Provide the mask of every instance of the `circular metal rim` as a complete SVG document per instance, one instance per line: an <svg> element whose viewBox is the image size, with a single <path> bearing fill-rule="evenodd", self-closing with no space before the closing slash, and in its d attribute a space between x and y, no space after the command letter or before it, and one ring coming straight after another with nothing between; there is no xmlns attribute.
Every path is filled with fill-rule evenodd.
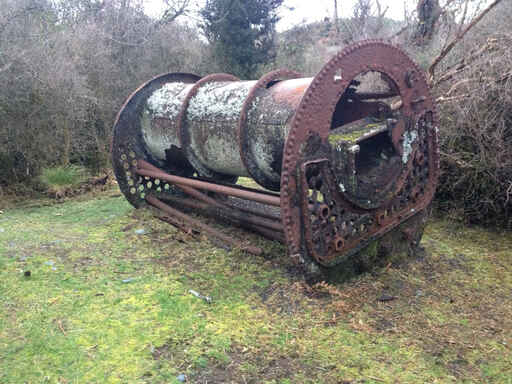
<svg viewBox="0 0 512 384"><path fill-rule="evenodd" d="M129 192L132 186L128 185L128 178L126 172L130 169L134 175L133 164L127 169L125 169L121 160L121 156L123 155L122 148L128 152L132 152L136 155L132 161L139 159L143 159L156 166L162 166L162 164L148 152L142 140L142 136L140 126L140 113L150 95L164 84L176 82L181 82L189 84L194 83L202 78L198 75L187 73L165 73L157 76L139 86L126 100L117 115L114 123L110 149L113 168L120 190L131 204L136 207L140 206L145 200L139 198L139 193L133 194Z"/></svg>
<svg viewBox="0 0 512 384"><path fill-rule="evenodd" d="M284 80L300 78L302 76L300 73L286 69L279 69L263 75L251 89L243 105L241 110L237 132L241 158L244 166L251 177L259 184L265 188L271 190L276 191L280 191L280 183L276 183L269 180L259 168L253 153L250 150L250 139L247 132L248 116L248 112L259 91L267 88L270 83L276 80Z"/></svg>
<svg viewBox="0 0 512 384"><path fill-rule="evenodd" d="M197 93L200 87L208 83L215 82L219 82L240 81L240 79L232 75L224 73L215 73L204 77L195 83L193 87L189 91L182 104L180 112L177 119L178 135L181 149L183 150L187 159L190 163L198 172L199 176L213 179L220 182L235 183L238 178L239 177L216 172L206 167L198 158L191 147L191 138L188 129L187 110L191 100Z"/></svg>
<svg viewBox="0 0 512 384"><path fill-rule="evenodd" d="M428 109L424 107L422 112L415 111L414 115L421 115L429 111L433 111L432 144L429 150L432 161L432 171L429 177L429 190L425 192L426 206L431 201L437 182L439 171L439 152L437 134L438 119L436 110L426 78L422 70L400 49L390 44L377 40L368 40L347 47L327 63L314 79L304 95L291 123L291 129L285 144L281 180L281 214L286 242L288 246L288 253L292 258L298 254L304 255L305 264L317 264L303 246L302 238L303 232L301 224L303 220L300 205L293 204L299 191L299 179L297 169L300 158L300 147L307 139L309 133L317 133L325 141L329 133L331 119L337 102L349 84L345 79L337 83L333 81L336 71L343 68L339 63L358 50L369 49L369 52L366 63L361 65L361 73L365 70L374 70L375 66L371 64L375 57L377 48L385 48L395 54L403 57L418 76L417 83L411 90L418 88L424 93L430 96L423 105L429 104ZM326 94L330 104L322 102L321 110L317 102L326 100ZM324 82L331 80L326 86ZM400 95L403 101L405 95ZM410 104L404 107L409 108Z"/></svg>

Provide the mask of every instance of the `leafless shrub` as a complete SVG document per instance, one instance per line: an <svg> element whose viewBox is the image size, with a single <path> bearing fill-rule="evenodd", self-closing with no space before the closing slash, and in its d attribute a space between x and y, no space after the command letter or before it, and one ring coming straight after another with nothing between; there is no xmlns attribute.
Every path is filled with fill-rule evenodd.
<svg viewBox="0 0 512 384"><path fill-rule="evenodd" d="M168 10L158 21L144 14L141 0L115 0L111 1L65 0L54 2L47 0L4 0L0 11L0 122L0 185L34 181L40 169L50 165L84 164L96 171L107 163L112 123L116 113L130 92L141 83L161 73L176 71L207 72L208 50L195 31L184 24L176 22L176 18L186 12L190 0L167 0Z"/></svg>
<svg viewBox="0 0 512 384"><path fill-rule="evenodd" d="M436 83L441 119L441 160L442 172L437 194L438 205L444 209L454 209L469 222L512 225L512 52L512 34L504 34L500 36L490 37L470 51L464 59L444 73Z"/></svg>

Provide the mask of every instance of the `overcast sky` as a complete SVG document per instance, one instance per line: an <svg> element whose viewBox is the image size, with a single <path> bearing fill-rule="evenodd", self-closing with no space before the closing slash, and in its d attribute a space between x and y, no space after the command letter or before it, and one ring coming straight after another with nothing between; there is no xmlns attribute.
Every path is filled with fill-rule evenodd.
<svg viewBox="0 0 512 384"><path fill-rule="evenodd" d="M281 31L289 28L304 21L309 22L321 20L325 17L332 17L334 13L334 0L284 0L280 13L281 19L276 28ZM404 13L404 0L380 0L381 4L383 8L389 7L386 16L397 20L402 20ZM145 0L145 9L147 13L153 16L158 16L163 11L163 0ZM339 17L345 17L352 14L352 10L355 0L338 0L338 11ZM199 0L196 3L200 3L203 1Z"/></svg>
<svg viewBox="0 0 512 384"><path fill-rule="evenodd" d="M287 29L295 24L299 24L303 21L309 22L321 20L325 17L332 17L334 13L334 0L285 0L281 12L281 19L278 26L279 30ZM381 0L380 2L383 8L389 7L386 16L397 20L402 20L404 13L404 4L403 0ZM351 15L355 0L338 0L338 13L339 17L346 17ZM294 10L287 10L288 6Z"/></svg>

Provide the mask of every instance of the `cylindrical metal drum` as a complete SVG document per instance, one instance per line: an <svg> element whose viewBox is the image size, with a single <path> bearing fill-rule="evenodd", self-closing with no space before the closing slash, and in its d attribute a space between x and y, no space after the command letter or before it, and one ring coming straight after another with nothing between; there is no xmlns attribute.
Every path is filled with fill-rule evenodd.
<svg viewBox="0 0 512 384"><path fill-rule="evenodd" d="M191 74L175 73L159 76L143 85L130 96L121 110L115 123L112 147L114 171L121 190L135 207L147 202L161 206L160 199L216 213L286 242L289 255L299 264L329 266L342 263L376 240L399 228L409 246L417 245L425 210L431 202L438 178L439 160L437 133L438 121L434 103L423 71L398 48L379 41L367 41L350 46L331 59L313 79L288 70L273 71L256 81L242 81L229 74L214 74L202 78ZM265 189L256 190L235 184L239 176L249 176Z"/></svg>
<svg viewBox="0 0 512 384"><path fill-rule="evenodd" d="M274 82L263 88L255 87L258 81L215 81L212 77L195 85L178 82L166 83L152 93L147 100L143 113L141 123L142 137L148 152L161 161L172 160L178 151L182 151L189 162L201 175L206 177L253 176L262 185L275 190L279 189L284 144L290 128L289 124L300 101L313 78L292 79ZM240 125L240 116L243 109L247 116L244 126ZM245 144L245 149L240 148L242 139Z"/></svg>

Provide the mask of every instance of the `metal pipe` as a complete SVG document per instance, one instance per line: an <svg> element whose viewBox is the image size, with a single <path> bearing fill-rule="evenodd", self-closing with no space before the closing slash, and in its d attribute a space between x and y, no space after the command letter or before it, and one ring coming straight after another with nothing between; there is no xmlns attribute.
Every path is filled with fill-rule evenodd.
<svg viewBox="0 0 512 384"><path fill-rule="evenodd" d="M264 212L255 208L245 207L235 205L231 199L231 202L226 203L225 205L230 209L237 209L243 212L254 214L258 216L272 220L281 221L279 214L273 214Z"/></svg>
<svg viewBox="0 0 512 384"><path fill-rule="evenodd" d="M249 208L250 207L240 207L232 204L228 204L222 203L210 197L191 187L186 186L181 184L175 184L186 193L199 200L203 201L208 204L219 207L219 208L234 209L261 217L280 222L280 217L275 215L268 214L264 212ZM163 172L162 170L147 162L143 160L139 160L137 164L138 164L139 168L144 169L151 170L157 172Z"/></svg>
<svg viewBox="0 0 512 384"><path fill-rule="evenodd" d="M209 209L216 209L222 212L222 214L230 218L242 221L256 225L279 231L283 230L282 224L278 221L269 220L261 217L257 217L251 214L241 212L235 208L229 207L208 196L193 188L178 184L178 187L191 196L207 204L212 208Z"/></svg>
<svg viewBox="0 0 512 384"><path fill-rule="evenodd" d="M187 198L180 198L165 196L163 200L172 202L179 205L198 210L215 217L221 217L225 216L233 222L244 228L258 233L274 241L284 242L284 235L282 230L269 229L247 221L241 220L235 217L229 217L228 211L219 211L219 210L199 201Z"/></svg>
<svg viewBox="0 0 512 384"><path fill-rule="evenodd" d="M261 193L247 191L225 186L206 182L194 179L186 178L168 174L161 172L152 171L138 168L136 171L139 175L151 177L169 181L169 182L206 190L222 194L233 196L266 204L276 206L280 206L280 198L276 196L272 196Z"/></svg>
<svg viewBox="0 0 512 384"><path fill-rule="evenodd" d="M160 200L154 196L148 195L145 200L152 205L188 223L191 225L196 227L227 243L246 251L255 255L261 255L262 251L260 247L248 246L244 245L240 242L235 240L231 237L223 234L211 227L194 219L187 215L175 209L164 203Z"/></svg>

